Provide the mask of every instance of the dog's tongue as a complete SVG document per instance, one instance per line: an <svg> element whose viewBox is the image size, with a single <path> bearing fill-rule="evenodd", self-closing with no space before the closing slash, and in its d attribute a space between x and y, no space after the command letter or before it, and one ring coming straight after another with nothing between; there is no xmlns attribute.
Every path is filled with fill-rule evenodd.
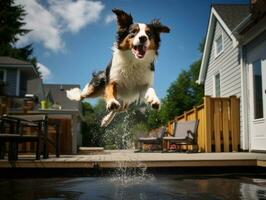
<svg viewBox="0 0 266 200"><path fill-rule="evenodd" d="M138 58L143 58L146 52L146 47L143 45L137 45L139 46L135 46L134 49L136 54Z"/></svg>

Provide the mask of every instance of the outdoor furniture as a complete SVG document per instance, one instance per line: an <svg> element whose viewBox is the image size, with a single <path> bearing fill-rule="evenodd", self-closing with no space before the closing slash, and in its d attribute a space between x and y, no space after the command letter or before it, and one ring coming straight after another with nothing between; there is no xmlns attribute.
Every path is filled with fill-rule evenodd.
<svg viewBox="0 0 266 200"><path fill-rule="evenodd" d="M138 139L140 146L140 151L144 150L143 149L143 146L144 144L149 145L158 145L162 146L162 140L165 135L166 129L164 126L162 127L161 127L157 129L153 130L150 133L149 131L149 136L147 137L139 137Z"/></svg>
<svg viewBox="0 0 266 200"><path fill-rule="evenodd" d="M197 134L198 120L190 120L192 121L187 121L175 122L174 132L173 136L171 136L163 137L163 149L167 151L168 151L172 144L176 145L177 146L186 145L188 151L188 145L192 145L192 151L195 152L198 150L197 141ZM193 148L196 147L196 149Z"/></svg>
<svg viewBox="0 0 266 200"><path fill-rule="evenodd" d="M3 115L0 120L1 129L0 132L0 158L3 159L5 152L5 144L7 143L9 144L8 149L8 161L14 161L18 159L18 144L28 142L32 142L36 143L36 159L40 159L41 146L41 142L45 149L45 133L46 117L45 115L25 116L15 116ZM30 134L24 134L23 129L26 127L30 127L34 130L34 134L28 135Z"/></svg>
<svg viewBox="0 0 266 200"><path fill-rule="evenodd" d="M44 159L49 157L48 144L51 144L56 150L56 157L60 157L60 122L55 119L48 120L47 115L25 114L19 114L15 115L3 115L0 119L0 158L3 160L5 151L5 144L7 143L9 144L8 149L8 160L18 160L18 144L23 143L32 142L36 143L36 149L35 151L36 155L36 159L40 159L40 154L42 153ZM49 139L48 134L48 126L51 126L55 128L56 138L55 142ZM24 129L28 127L31 129L30 134ZM27 134L24 133L27 132Z"/></svg>

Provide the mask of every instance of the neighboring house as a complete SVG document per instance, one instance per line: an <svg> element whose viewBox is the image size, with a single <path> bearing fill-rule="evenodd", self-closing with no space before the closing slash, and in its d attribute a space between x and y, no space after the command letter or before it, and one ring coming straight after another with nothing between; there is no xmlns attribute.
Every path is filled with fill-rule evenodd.
<svg viewBox="0 0 266 200"><path fill-rule="evenodd" d="M13 58L0 56L0 81L4 81L6 86L5 91L6 95L13 96L23 96L26 94L27 90L27 81L30 80L34 79L39 77L39 75L35 68L31 63Z"/></svg>
<svg viewBox="0 0 266 200"><path fill-rule="evenodd" d="M235 4L216 4L211 7L209 22L206 40L198 82L204 84L205 94L214 97L228 97L234 95L240 98L240 132L241 149L253 151L254 150L266 151L266 58L266 2L263 0L252 0L251 5Z"/></svg>
<svg viewBox="0 0 266 200"><path fill-rule="evenodd" d="M82 117L80 102L70 101L66 96L66 89L70 89L76 87L81 87L77 85L47 84L43 84L42 80L34 67L31 63L8 57L0 57L0 81L4 81L5 85L4 96L0 93L0 103L2 98L9 98L11 102L17 102L10 104L12 108L9 109L10 112L19 112L23 111L22 107L26 95L30 97L34 97L38 102L34 109L27 112L38 113L45 113L51 118L60 119L61 135L61 153L66 154L77 153L78 146L82 145L81 144L80 125ZM49 100L50 106L45 109L41 109L41 105L40 102L44 100ZM14 103L15 107L13 107Z"/></svg>

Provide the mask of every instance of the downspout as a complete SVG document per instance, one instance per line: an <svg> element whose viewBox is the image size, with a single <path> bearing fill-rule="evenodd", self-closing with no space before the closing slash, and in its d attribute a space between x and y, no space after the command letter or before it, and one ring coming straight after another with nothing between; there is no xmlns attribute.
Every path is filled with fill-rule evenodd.
<svg viewBox="0 0 266 200"><path fill-rule="evenodd" d="M241 21L232 31L233 34L239 34L239 32L243 30L244 27L248 25L251 21L252 17L252 14L251 13Z"/></svg>

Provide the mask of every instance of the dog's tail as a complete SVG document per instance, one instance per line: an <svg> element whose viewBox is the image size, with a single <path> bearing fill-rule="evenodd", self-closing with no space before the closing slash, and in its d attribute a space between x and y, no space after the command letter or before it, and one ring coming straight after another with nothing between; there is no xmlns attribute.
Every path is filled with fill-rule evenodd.
<svg viewBox="0 0 266 200"><path fill-rule="evenodd" d="M69 90L66 90L66 95L70 100L79 101L83 99L81 95L82 92L80 88L73 88Z"/></svg>
<svg viewBox="0 0 266 200"><path fill-rule="evenodd" d="M116 111L112 111L106 115L102 120L101 123L101 127L107 127L111 122L114 118L117 112Z"/></svg>

